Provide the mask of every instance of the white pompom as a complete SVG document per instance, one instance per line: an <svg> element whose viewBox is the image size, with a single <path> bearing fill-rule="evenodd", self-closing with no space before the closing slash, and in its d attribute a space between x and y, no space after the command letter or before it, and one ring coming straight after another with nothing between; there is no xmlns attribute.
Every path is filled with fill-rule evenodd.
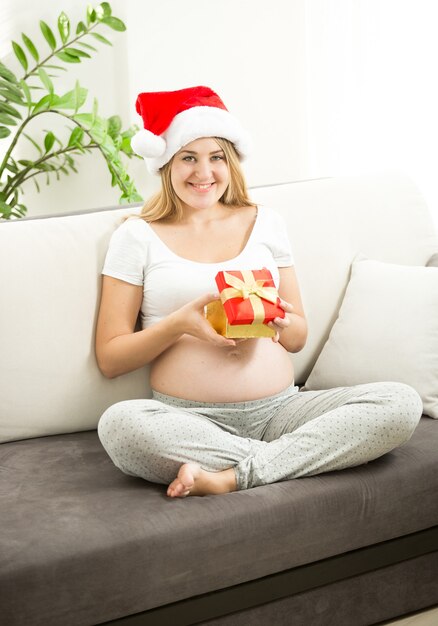
<svg viewBox="0 0 438 626"><path fill-rule="evenodd" d="M166 149L166 142L161 136L155 135L146 129L142 129L131 138L131 146L134 152L143 157L150 158L162 156Z"/></svg>

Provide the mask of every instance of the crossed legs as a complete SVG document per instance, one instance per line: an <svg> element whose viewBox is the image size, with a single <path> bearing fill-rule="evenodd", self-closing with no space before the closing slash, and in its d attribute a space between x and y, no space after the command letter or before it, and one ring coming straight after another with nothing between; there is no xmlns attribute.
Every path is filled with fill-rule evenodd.
<svg viewBox="0 0 438 626"><path fill-rule="evenodd" d="M126 473L169 485L167 493L171 497L222 493L358 465L374 459L405 443L411 436L421 416L422 404L418 394L411 388L401 383L374 383L353 387L311 392L297 392L284 397L272 410L254 411L257 427L252 429L251 415L245 416L245 420L234 418L239 412L239 404L223 405L224 410L215 409L210 412L196 408L198 403L182 402L183 406L170 406L156 400L134 400L116 404L105 412L99 424L99 435L105 448L115 464Z"/></svg>

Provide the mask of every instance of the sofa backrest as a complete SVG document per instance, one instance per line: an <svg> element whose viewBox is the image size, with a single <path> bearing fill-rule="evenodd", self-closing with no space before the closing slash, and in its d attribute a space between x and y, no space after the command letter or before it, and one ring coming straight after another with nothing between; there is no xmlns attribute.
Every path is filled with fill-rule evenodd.
<svg viewBox="0 0 438 626"><path fill-rule="evenodd" d="M110 236L125 215L135 212L132 208L119 208L81 214L0 223L0 441L5 441L93 429L105 408L120 400L149 396L148 367L112 380L105 379L98 370L94 355L94 333L101 280L100 273ZM286 218L310 329L308 345L300 354L294 356L297 383L305 380L325 341L336 316L348 280L350 264L358 252L379 260L414 265L424 265L438 247L435 231L427 207L415 187L408 179L398 175L382 175L317 180L252 189L253 200L279 211Z"/></svg>

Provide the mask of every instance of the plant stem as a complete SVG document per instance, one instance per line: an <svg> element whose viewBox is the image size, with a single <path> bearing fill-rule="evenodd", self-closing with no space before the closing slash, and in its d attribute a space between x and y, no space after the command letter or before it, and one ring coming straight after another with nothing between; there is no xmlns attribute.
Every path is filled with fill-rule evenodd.
<svg viewBox="0 0 438 626"><path fill-rule="evenodd" d="M23 76L22 80L25 80L35 73L37 69L43 66L58 53L88 34L99 25L98 21L84 32L80 34L69 42L60 47L60 48L53 51L41 62L34 66L34 68ZM7 151L3 160L0 166L0 179L2 175L6 164L16 144L21 133L28 122L40 113L27 117L22 124L17 130L16 134L10 146ZM52 112L50 111L42 111L39 113L48 112Z"/></svg>
<svg viewBox="0 0 438 626"><path fill-rule="evenodd" d="M119 175L116 169L112 166L100 144L94 141L88 129L79 122L70 116L60 111L52 110L41 111L26 119L18 130L13 142L10 147L0 168L0 176L14 147L19 136L28 122L37 116L43 113L54 113L63 116L81 128L91 141L87 146L82 146L86 149L97 148L101 153L105 159L110 170L117 180L119 188L126 193L127 189ZM31 177L26 177L27 173L38 165L50 159L79 149L77 146L72 146L53 152L48 153L28 166L23 169L19 174L9 180L3 190L7 198L18 187Z"/></svg>
<svg viewBox="0 0 438 626"><path fill-rule="evenodd" d="M25 80L34 74L38 68L43 67L48 61L54 57L60 52L69 47L83 37L91 32L95 28L99 25L99 22L96 22L84 32L81 33L76 37L69 42L65 43L59 48L54 50L42 61L36 64L33 69L28 72L23 76L23 80Z"/></svg>
<svg viewBox="0 0 438 626"><path fill-rule="evenodd" d="M59 171L64 165L64 163L59 167L49 171L45 170L40 170L29 176L26 176L28 172L35 168L38 165L54 157L57 157L79 149L77 146L71 146L54 152L48 153L36 161L33 161L32 164L26 167L18 174L13 178L8 183L4 188L4 192L7 198L13 193L15 189L26 182L35 175L54 172ZM98 148L97 144L90 144L84 147L84 149Z"/></svg>
<svg viewBox="0 0 438 626"><path fill-rule="evenodd" d="M25 127L31 119L35 118L39 113L30 116L24 120L20 127L18 128L14 138L6 153L2 162L0 166L0 179L2 175L8 160L19 138Z"/></svg>

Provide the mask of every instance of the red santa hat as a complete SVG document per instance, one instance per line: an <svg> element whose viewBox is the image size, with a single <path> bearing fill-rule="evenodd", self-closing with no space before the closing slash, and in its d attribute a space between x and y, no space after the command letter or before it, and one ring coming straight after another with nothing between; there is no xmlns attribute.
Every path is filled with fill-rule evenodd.
<svg viewBox="0 0 438 626"><path fill-rule="evenodd" d="M144 158L149 170L153 173L159 173L160 168L168 162L182 147L195 140L204 137L220 137L232 141L242 160L248 155L250 143L249 136L236 118L229 113L219 96L208 87L198 86L175 91L140 93L136 102L136 109L143 119L144 128L131 138L132 150Z"/></svg>

